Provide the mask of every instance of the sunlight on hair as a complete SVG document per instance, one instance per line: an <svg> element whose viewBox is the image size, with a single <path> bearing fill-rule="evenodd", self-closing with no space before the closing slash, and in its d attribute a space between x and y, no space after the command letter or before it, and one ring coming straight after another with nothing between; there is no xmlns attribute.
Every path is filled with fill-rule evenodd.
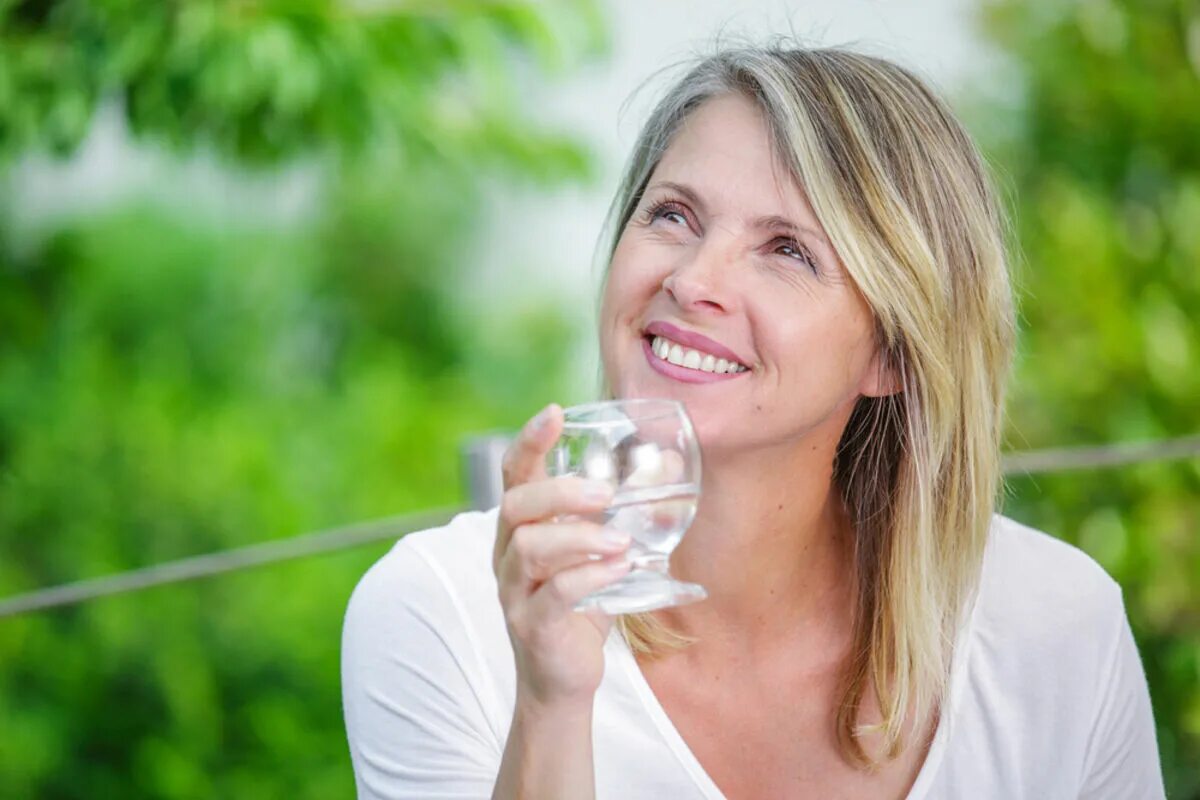
<svg viewBox="0 0 1200 800"><path fill-rule="evenodd" d="M833 473L855 526L856 599L853 648L844 668L836 732L844 759L869 771L906 748L909 732L943 706L957 631L976 591L1001 479L999 450L1005 391L1014 344L1015 324L1005 245L1010 233L981 155L948 106L914 73L890 61L844 49L789 47L780 44L723 48L698 60L658 103L636 141L606 226L608 260L657 163L684 120L706 99L739 92L761 108L779 159L806 194L853 281L872 309L885 364L902 383L897 394L858 400L839 445ZM694 642L647 613L618 618L617 628L634 653L650 659ZM873 695L882 716L876 722L862 719Z"/></svg>

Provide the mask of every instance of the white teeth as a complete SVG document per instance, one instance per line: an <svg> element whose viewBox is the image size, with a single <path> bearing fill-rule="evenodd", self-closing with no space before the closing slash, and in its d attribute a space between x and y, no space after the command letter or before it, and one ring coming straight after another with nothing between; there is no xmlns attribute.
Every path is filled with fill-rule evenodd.
<svg viewBox="0 0 1200 800"><path fill-rule="evenodd" d="M741 372L748 369L737 363L692 349L687 349L660 336L655 336L652 341L651 348L655 355L674 364L687 368L720 374Z"/></svg>

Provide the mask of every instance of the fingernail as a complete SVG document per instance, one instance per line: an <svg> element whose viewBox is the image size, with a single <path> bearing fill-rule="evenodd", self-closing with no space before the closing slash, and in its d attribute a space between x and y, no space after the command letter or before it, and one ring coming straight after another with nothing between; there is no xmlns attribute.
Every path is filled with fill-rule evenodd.
<svg viewBox="0 0 1200 800"><path fill-rule="evenodd" d="M614 529L604 529L602 532L602 539L605 543L617 546L624 546L630 544L630 535L626 532Z"/></svg>
<svg viewBox="0 0 1200 800"><path fill-rule="evenodd" d="M614 574L620 574L629 570L632 563L625 559L615 560L605 565L609 571Z"/></svg>
<svg viewBox="0 0 1200 800"><path fill-rule="evenodd" d="M612 499L613 491L612 487L605 483L597 482L590 482L585 484L582 491L583 497L587 502L598 503L607 503Z"/></svg>
<svg viewBox="0 0 1200 800"><path fill-rule="evenodd" d="M541 430L549 419L551 415L553 404L550 404L540 411L534 418L532 422L532 428L535 432Z"/></svg>

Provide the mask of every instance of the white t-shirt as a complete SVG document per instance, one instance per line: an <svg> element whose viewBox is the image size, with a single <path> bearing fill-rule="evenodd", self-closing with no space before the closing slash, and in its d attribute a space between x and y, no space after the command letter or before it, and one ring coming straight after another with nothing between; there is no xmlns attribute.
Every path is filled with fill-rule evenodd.
<svg viewBox="0 0 1200 800"><path fill-rule="evenodd" d="M1058 799L1153 800L1165 797L1147 684L1117 584L1089 556L1067 544L997 514L989 539L978 597L959 635L946 709L908 800L1054 800ZM515 704L515 666L491 565L498 510L460 513L446 526L408 534L364 575L350 599L343 630L342 667L344 712L359 798L388 799L490 798L499 768ZM723 800L723 796L674 727L615 627L605 645L606 670L594 702L593 744L597 800Z"/></svg>

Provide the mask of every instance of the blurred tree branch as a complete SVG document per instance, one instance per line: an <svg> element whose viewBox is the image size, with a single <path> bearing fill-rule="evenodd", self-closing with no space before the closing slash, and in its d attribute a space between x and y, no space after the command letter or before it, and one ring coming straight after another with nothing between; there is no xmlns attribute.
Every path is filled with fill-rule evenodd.
<svg viewBox="0 0 1200 800"><path fill-rule="evenodd" d="M334 0L0 0L0 163L32 149L70 155L85 136L98 103L119 101L134 135L184 150L203 145L244 163L268 163L308 153L356 157L380 150L471 162L490 161L542 177L585 174L590 164L586 151L566 136L537 131L517 111L519 98L511 82L513 64L529 59L551 74L605 52L608 45L594 0L545 5L531 2L476 0L445 2L338 2Z"/></svg>

